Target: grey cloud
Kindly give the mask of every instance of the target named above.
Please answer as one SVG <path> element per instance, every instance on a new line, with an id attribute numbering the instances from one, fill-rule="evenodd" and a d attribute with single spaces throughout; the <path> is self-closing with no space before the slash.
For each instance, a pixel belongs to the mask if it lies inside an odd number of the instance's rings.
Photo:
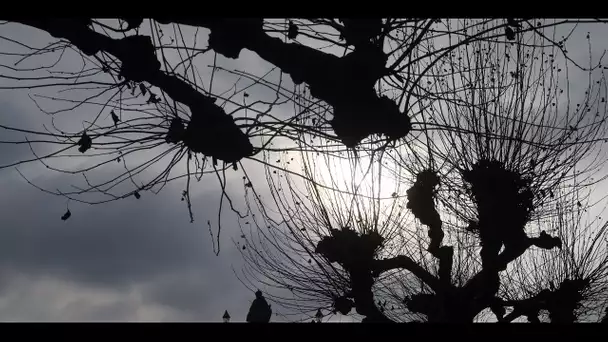
<path id="1" fill-rule="evenodd" d="M 8 142 L 17 141 L 25 141 L 26 135 L 30 141 L 42 138 L 14 130 L 10 128 L 15 128 L 29 130 L 42 130 L 42 125 L 47 122 L 48 117 L 39 111 L 31 100 L 27 97 L 27 93 L 0 91 L 0 125 L 5 127 L 0 127 L 0 166 L 11 164 L 17 161 L 29 159 L 33 157 L 29 144 L 13 144 Z M 47 144 L 33 144 L 32 146 L 37 153 L 42 153 L 52 148 Z M 49 140 L 46 136 L 41 139 Z"/>
<path id="2" fill-rule="evenodd" d="M 8 285 L 0 290 L 0 321 L 220 321 L 224 310 L 228 310 L 236 321 L 243 321 L 251 294 L 243 292 L 233 296 L 237 291 L 231 286 L 224 286 L 222 290 L 212 289 L 215 294 L 209 294 L 209 289 L 204 287 L 208 282 L 216 282 L 211 279 L 207 282 L 201 281 L 202 277 L 185 274 L 181 274 L 131 286 L 127 289 L 121 289 L 87 286 L 80 283 L 57 277 L 28 274 L 4 270 L 3 274 L 9 274 L 11 278 L 3 278 Z"/>
<path id="3" fill-rule="evenodd" d="M 169 190 L 157 196 L 148 196 L 139 200 L 132 198 L 102 206 L 87 206 L 71 204 L 72 217 L 66 223 L 58 218 L 66 210 L 65 201 L 47 195 L 43 196 L 34 188 L 21 184 L 8 187 L 16 190 L 11 193 L 19 195 L 9 199 L 4 196 L 0 210 L 3 216 L 2 231 L 3 237 L 0 241 L 0 259 L 2 263 L 9 263 L 26 268 L 50 268 L 95 282 L 122 282 L 124 278 L 134 280 L 164 270 L 178 268 L 193 268 L 212 257 L 210 236 L 204 218 L 216 215 L 212 208 L 217 207 L 217 194 L 204 194 L 194 200 L 200 208 L 210 208 L 208 212 L 198 211 L 199 220 L 190 225 L 185 209 L 177 206 L 183 204 L 176 198 L 172 200 Z"/>
<path id="4" fill-rule="evenodd" d="M 102 206 L 69 205 L 73 215 L 67 222 L 58 218 L 65 210 L 65 201 L 40 192 L 26 184 L 5 181 L 1 182 L 3 191 L 0 195 L 0 214 L 2 218 L 0 230 L 0 296 L 15 291 L 7 274 L 14 272 L 25 275 L 46 275 L 52 278 L 73 282 L 82 288 L 100 288 L 120 294 L 134 287 L 139 287 L 144 305 L 153 305 L 173 311 L 161 320 L 192 320 L 219 319 L 217 312 L 232 304 L 237 312 L 246 309 L 247 303 L 238 295 L 247 293 L 232 273 L 232 266 L 239 267 L 240 257 L 229 239 L 235 236 L 234 223 L 226 216 L 222 242 L 222 252 L 219 257 L 213 254 L 206 219 L 215 218 L 219 192 L 203 193 L 193 199 L 196 206 L 198 220 L 190 224 L 184 204 L 169 194 L 179 192 L 170 186 L 158 196 L 146 193 L 140 201 L 133 198 Z M 65 309 L 67 317 L 77 317 L 67 311 L 82 311 L 82 307 L 90 306 L 88 319 L 99 320 L 122 312 L 127 320 L 140 303 L 120 304 L 120 299 L 113 303 L 91 305 L 82 300 Z M 69 181 L 69 176 L 55 181 Z M 30 319 L 39 320 L 35 314 Z"/>
<path id="5" fill-rule="evenodd" d="M 207 269 L 199 271 L 170 275 L 159 280 L 144 288 L 142 295 L 143 301 L 180 309 L 182 313 L 181 320 L 197 320 L 201 312 L 209 313 L 209 320 L 219 320 L 224 310 L 228 310 L 235 321 L 243 321 L 253 294 L 243 290 L 240 283 L 233 281 L 229 283 L 221 282 L 222 275 Z M 235 291 L 236 288 L 241 288 L 241 291 Z"/>
<path id="6" fill-rule="evenodd" d="M 0 320 L 5 321 L 132 321 L 136 320 L 151 321 L 159 321 L 176 314 L 173 310 L 156 305 L 143 303 L 135 291 L 110 290 L 83 286 L 68 280 L 53 277 L 36 275 L 26 275 L 13 271 L 7 273 L 11 275 L 10 287 L 0 293 Z M 7 274 L 6 270 L 3 274 Z"/>

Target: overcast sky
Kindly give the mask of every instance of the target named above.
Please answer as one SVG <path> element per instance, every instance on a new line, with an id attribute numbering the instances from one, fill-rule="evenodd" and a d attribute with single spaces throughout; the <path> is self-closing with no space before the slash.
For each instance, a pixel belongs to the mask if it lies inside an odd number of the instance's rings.
<path id="1" fill-rule="evenodd" d="M 253 296 L 235 277 L 233 270 L 240 267 L 240 255 L 231 240 L 237 236 L 233 216 L 225 215 L 221 242 L 222 250 L 219 256 L 214 255 L 206 220 L 216 218 L 219 193 L 216 182 L 197 183 L 192 198 L 197 220 L 191 225 L 185 204 L 180 201 L 183 184 L 171 184 L 159 195 L 144 193 L 139 201 L 133 198 L 108 204 L 93 206 L 70 202 L 71 219 L 60 221 L 68 203 L 65 199 L 42 193 L 25 182 L 13 168 L 0 171 L 0 321 L 221 321 L 224 310 L 228 310 L 235 321 L 243 321 Z M 48 121 L 27 96 L 28 90 L 0 90 L 0 123 L 16 127 L 41 128 L 40 120 Z M 9 24 L 0 27 L 0 35 L 40 47 L 53 40 L 48 34 L 28 27 Z M 19 168 L 41 186 L 64 189 L 74 182 L 74 177 L 45 171 L 37 164 Z M 32 156 L 28 147 L 0 144 L 0 165 Z M 0 129 L 0 140 L 19 139 L 24 135 Z M 61 119 L 79 118 L 82 112 L 64 114 Z M 241 68 L 259 69 L 252 60 Z M 67 63 L 78 63 L 76 59 L 68 57 Z M 232 61 L 224 61 L 230 67 Z"/>
<path id="2" fill-rule="evenodd" d="M 230 240 L 239 234 L 233 216 L 226 214 L 220 256 L 214 256 L 206 220 L 216 217 L 219 194 L 216 183 L 199 183 L 193 197 L 197 220 L 191 225 L 185 205 L 179 200 L 183 184 L 171 184 L 159 195 L 144 193 L 139 201 L 133 198 L 98 206 L 68 203 L 73 216 L 65 222 L 59 219 L 68 205 L 65 199 L 42 193 L 22 180 L 13 168 L 0 170 L 0 321 L 220 321 L 224 310 L 228 310 L 235 321 L 243 321 L 253 296 L 236 278 L 232 270 L 241 267 L 241 256 Z M 0 123 L 20 127 L 34 127 L 42 115 L 27 96 L 27 90 L 14 91 L 0 90 Z M 47 33 L 17 25 L 0 25 L 0 35 L 39 46 L 53 40 Z M 53 188 L 66 188 L 74 181 L 70 176 L 41 172 L 40 166 L 22 169 L 41 185 Z M 31 155 L 27 146 L 0 145 L 0 166 Z M 269 67 L 249 52 L 237 61 L 223 61 L 229 66 L 246 70 L 262 70 Z M 15 137 L 15 133 L 0 129 L 0 141 Z M 584 42 L 580 50 L 585 53 L 586 46 Z"/>

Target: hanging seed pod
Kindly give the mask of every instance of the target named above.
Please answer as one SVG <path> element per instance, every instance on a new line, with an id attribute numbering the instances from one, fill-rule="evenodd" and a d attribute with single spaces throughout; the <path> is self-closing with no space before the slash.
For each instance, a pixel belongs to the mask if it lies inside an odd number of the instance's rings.
<path id="1" fill-rule="evenodd" d="M 91 148 L 92 144 L 92 140 L 86 133 L 84 131 L 80 139 L 77 143 L 79 146 L 78 150 L 80 151 L 78 152 L 84 153 L 89 149 Z"/>
<path id="2" fill-rule="evenodd" d="M 71 217 L 71 213 L 69 209 L 67 209 L 67 211 L 61 216 L 61 220 L 65 221 Z"/>

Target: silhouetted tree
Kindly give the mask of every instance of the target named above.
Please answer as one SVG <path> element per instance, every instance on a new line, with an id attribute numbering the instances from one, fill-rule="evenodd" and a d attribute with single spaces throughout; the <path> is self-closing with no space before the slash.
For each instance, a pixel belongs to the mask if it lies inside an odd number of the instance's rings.
<path id="1" fill-rule="evenodd" d="M 261 162 L 260 153 L 266 151 L 278 156 L 282 153 L 302 149 L 324 152 L 317 142 L 301 141 L 303 135 L 331 141 L 345 148 L 367 149 L 369 142 L 400 145 L 409 136 L 423 128 L 424 121 L 412 120 L 423 112 L 422 98 L 450 101 L 451 94 L 426 85 L 438 76 L 432 72 L 460 47 L 481 41 L 500 46 L 509 43 L 554 47 L 560 55 L 567 57 L 566 38 L 558 40 L 551 36 L 551 30 L 573 23 L 598 20 L 553 20 L 511 19 L 455 20 L 423 19 L 294 19 L 290 20 L 234 19 L 191 19 L 159 17 L 153 19 L 127 18 L 108 20 L 82 19 L 22 19 L 14 22 L 44 31 L 57 39 L 46 46 L 36 47 L 3 35 L 4 68 L 3 80 L 11 81 L 1 89 L 50 91 L 30 96 L 40 110 L 52 116 L 51 122 L 38 131 L 3 124 L 2 128 L 29 135 L 27 139 L 6 140 L 2 143 L 24 143 L 31 146 L 34 157 L 1 166 L 10 167 L 33 161 L 41 162 L 50 170 L 82 176 L 84 184 L 65 190 L 40 189 L 86 203 L 103 203 L 133 196 L 139 198 L 143 192 L 158 192 L 170 181 L 185 178 L 184 198 L 193 221 L 190 197 L 191 178 L 199 180 L 206 174 L 217 175 L 226 198 L 226 170 Z M 252 52 L 276 68 L 261 76 L 251 69 L 243 71 L 223 67 L 221 61 L 240 58 L 244 51 Z M 60 123 L 59 114 L 75 110 L 92 111 L 77 124 Z M 235 79 L 232 87 L 217 85 L 218 74 Z M 107 169 L 103 180 L 95 180 L 87 174 L 102 168 Z M 85 162 L 71 167 L 59 161 L 86 157 Z M 199 48 L 199 32 L 208 34 L 207 46 Z M 277 115 L 272 109 L 291 107 L 288 116 Z M 83 65 L 62 62 L 67 57 L 76 57 Z M 269 91 L 266 97 L 250 95 L 250 91 Z M 535 37 L 536 42 L 521 42 L 527 36 Z M 42 146 L 47 152 L 37 153 L 34 146 Z M 47 109 L 60 104 L 66 104 L 65 108 Z M 80 155 L 71 152 L 77 145 Z M 35 66 L 25 67 L 30 60 Z M 58 148 L 48 152 L 49 146 Z"/>
<path id="2" fill-rule="evenodd" d="M 11 82 L 0 89 L 48 89 L 55 92 L 30 96 L 41 111 L 50 115 L 50 123 L 37 131 L 2 123 L 2 129 L 21 134 L 2 143 L 29 145 L 34 157 L 0 166 L 11 167 L 34 161 L 53 171 L 82 175 L 85 185 L 66 190 L 42 190 L 86 203 L 102 203 L 162 190 L 169 181 L 186 179 L 182 196 L 192 217 L 190 183 L 212 173 L 219 180 L 224 201 L 229 168 L 242 170 L 247 212 L 239 212 L 228 197 L 229 206 L 244 222 L 242 251 L 250 267 L 245 275 L 288 292 L 289 296 L 266 294 L 283 306 L 312 314 L 324 310 L 348 314 L 354 310 L 369 322 L 414 321 L 473 322 L 489 311 L 501 322 L 526 317 L 531 321 L 571 322 L 598 313 L 604 290 L 604 225 L 589 225 L 567 213 L 593 208 L 579 194 L 604 179 L 602 146 L 606 138 L 606 87 L 601 60 L 582 66 L 565 49 L 571 34 L 558 38 L 557 30 L 586 20 L 487 19 L 469 20 L 410 19 L 187 19 L 162 17 L 111 20 L 75 19 L 23 19 L 15 22 L 49 33 L 56 40 L 41 48 L 3 35 L 3 80 Z M 272 66 L 266 74 L 223 66 L 222 62 L 252 52 Z M 268 322 L 273 311 L 258 290 L 247 321 Z M 269 202 L 244 167 L 255 163 L 264 166 L 271 193 Z M 58 114 L 81 109 L 93 113 L 76 124 L 60 122 Z M 585 94 L 568 84 L 573 69 L 587 73 Z M 94 181 L 89 173 L 104 167 L 118 174 Z M 218 85 L 218 74 L 235 79 L 228 87 Z M 204 48 L 198 47 L 199 28 L 209 35 Z M 85 158 L 85 162 L 69 166 L 64 158 Z M 588 244 L 576 234 L 582 231 L 598 243 Z M 69 55 L 83 64 L 61 62 Z M 48 109 L 63 103 L 65 108 Z M 69 210 L 60 218 L 68 220 Z"/>
<path id="3" fill-rule="evenodd" d="M 431 65 L 426 74 L 435 76 L 434 90 L 421 95 L 418 121 L 410 121 L 420 127 L 405 138 L 406 143 L 389 150 L 371 142 L 367 148 L 347 152 L 346 156 L 329 141 L 321 155 L 304 151 L 295 169 L 304 173 L 303 181 L 290 170 L 278 173 L 270 166 L 266 173 L 271 189 L 270 201 L 247 188 L 252 224 L 243 229 L 243 243 L 250 247 L 242 252 L 248 264 L 242 276 L 244 283 L 276 287 L 268 296 L 287 310 L 302 310 L 311 317 L 319 308 L 344 314 L 355 312 L 366 322 L 415 321 L 446 322 L 468 322 L 491 319 L 509 322 L 523 316 L 531 321 L 572 322 L 578 320 L 599 320 L 599 308 L 606 299 L 606 225 L 585 223 L 585 217 L 570 215 L 596 209 L 581 194 L 605 178 L 603 146 L 606 138 L 606 82 L 599 62 L 586 67 L 587 86 L 571 88 L 566 67 L 574 62 L 556 57 L 559 46 L 540 46 L 535 35 L 518 32 L 512 44 L 498 45 L 483 39 L 455 49 L 452 55 Z M 305 133 L 301 141 L 311 140 Z"/>
<path id="4" fill-rule="evenodd" d="M 602 314 L 603 308 L 608 299 L 608 236 L 607 231 L 608 223 L 602 219 L 601 213 L 593 215 L 589 212 L 591 205 L 578 192 L 556 204 L 556 214 L 546 218 L 542 224 L 548 231 L 554 232 L 562 244 L 561 249 L 548 251 L 540 249 L 530 250 L 526 256 L 515 260 L 509 267 L 501 279 L 504 284 L 499 292 L 504 304 L 511 307 L 512 311 L 500 319 L 509 322 L 523 316 L 532 322 L 572 323 L 578 321 L 597 321 Z"/>

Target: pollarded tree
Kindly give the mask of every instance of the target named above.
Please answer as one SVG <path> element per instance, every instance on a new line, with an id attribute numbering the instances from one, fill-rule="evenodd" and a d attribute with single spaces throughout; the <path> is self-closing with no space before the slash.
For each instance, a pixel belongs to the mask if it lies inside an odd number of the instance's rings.
<path id="1" fill-rule="evenodd" d="M 11 36 L 10 23 L 3 23 L 4 82 L 1 89 L 45 91 L 31 96 L 40 109 L 52 117 L 45 129 L 33 130 L 2 123 L 3 127 L 20 135 L 3 143 L 27 144 L 32 147 L 33 158 L 8 163 L 2 167 L 11 167 L 30 161 L 42 162 L 50 170 L 83 176 L 83 184 L 71 189 L 46 191 L 88 203 L 102 203 L 139 195 L 146 191 L 158 192 L 171 180 L 185 179 L 184 199 L 190 209 L 190 180 L 210 174 L 218 175 L 224 191 L 227 170 L 261 162 L 260 152 L 264 151 L 276 154 L 301 149 L 323 151 L 314 142 L 300 140 L 303 135 L 333 141 L 341 146 L 362 148 L 361 141 L 400 144 L 407 135 L 424 130 L 423 121 L 412 120 L 423 111 L 422 97 L 450 100 L 451 93 L 435 92 L 427 86 L 437 75 L 429 75 L 460 47 L 478 41 L 502 45 L 526 34 L 536 37 L 538 46 L 555 46 L 561 54 L 567 56 L 563 41 L 546 35 L 546 31 L 581 20 L 501 20 L 377 19 L 371 20 L 333 19 L 291 20 L 158 18 L 125 18 L 117 20 L 69 19 L 17 20 L 22 24 L 49 34 L 56 39 L 46 46 L 32 46 L 24 37 Z M 251 51 L 267 63 L 268 71 L 241 70 L 226 65 L 234 58 L 238 61 L 254 57 Z M 61 121 L 62 114 L 82 110 L 91 116 L 77 115 Z M 92 173 L 103 168 L 106 172 L 98 179 Z M 76 157 L 84 157 L 84 161 L 75 163 Z"/>
<path id="2" fill-rule="evenodd" d="M 428 74 L 438 79 L 420 103 L 420 132 L 413 131 L 406 143 L 393 150 L 369 149 L 352 152 L 350 158 L 331 155 L 335 148 L 328 143 L 324 158 L 304 152 L 302 169 L 307 178 L 301 186 L 290 173 L 276 175 L 269 169 L 267 174 L 273 200 L 262 199 L 251 188 L 249 201 L 256 228 L 243 235 L 243 253 L 249 265 L 244 275 L 255 287 L 260 283 L 288 291 L 289 295 L 277 294 L 274 300 L 290 309 L 300 309 L 312 314 L 319 308 L 346 314 L 354 310 L 367 321 L 429 321 L 468 322 L 487 319 L 486 312 L 491 311 L 495 319 L 509 321 L 523 315 L 536 322 L 544 309 L 551 321 L 563 322 L 594 313 L 598 307 L 581 311 L 580 306 L 603 298 L 605 230 L 587 226 L 582 217 L 567 217 L 568 212 L 587 208 L 584 197 L 573 197 L 604 178 L 602 147 L 606 134 L 606 83 L 598 60 L 589 62 L 585 87 L 570 87 L 567 69 L 573 62 L 555 57 L 557 46 L 541 47 L 533 34 L 518 34 L 513 44 L 496 45 L 483 40 L 455 49 L 454 54 L 436 63 Z M 555 312 L 553 302 L 569 299 L 573 304 L 567 310 Z M 517 276 L 535 284 L 538 291 L 528 294 Z M 587 235 L 600 242 L 589 245 L 571 236 Z M 538 268 L 538 255 L 545 255 L 546 269 Z M 564 222 L 557 230 L 556 219 Z"/>
<path id="3" fill-rule="evenodd" d="M 608 302 L 608 224 L 602 217 L 605 207 L 589 209 L 590 203 L 577 193 L 573 194 L 556 205 L 555 215 L 544 220 L 542 226 L 560 238 L 562 246 L 559 250 L 531 250 L 526 257 L 515 260 L 501 280 L 503 284 L 499 293 L 505 304 L 513 309 L 502 318 L 503 322 L 510 322 L 525 316 L 529 322 L 573 323 L 578 321 L 589 322 L 596 322 L 601 318 Z"/>

